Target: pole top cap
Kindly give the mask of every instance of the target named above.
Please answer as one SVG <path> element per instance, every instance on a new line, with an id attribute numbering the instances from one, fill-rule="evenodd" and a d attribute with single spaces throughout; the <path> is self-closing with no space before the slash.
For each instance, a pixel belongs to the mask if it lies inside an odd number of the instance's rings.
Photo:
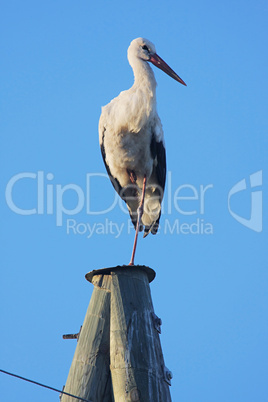
<path id="1" fill-rule="evenodd" d="M 149 283 L 153 281 L 156 275 L 155 271 L 151 268 L 143 265 L 132 265 L 134 266 L 127 265 L 124 265 L 120 266 L 112 267 L 108 268 L 104 268 L 91 271 L 85 275 L 86 280 L 87 280 L 92 283 L 92 279 L 94 275 L 99 275 L 104 274 L 102 275 L 107 275 L 111 274 L 111 272 L 126 270 L 131 271 L 129 270 L 139 269 L 145 272 L 147 275 Z"/>

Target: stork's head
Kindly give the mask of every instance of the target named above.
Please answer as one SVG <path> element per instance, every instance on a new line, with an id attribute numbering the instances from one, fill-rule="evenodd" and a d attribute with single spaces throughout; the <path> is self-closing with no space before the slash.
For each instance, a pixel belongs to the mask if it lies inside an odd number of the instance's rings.
<path id="1" fill-rule="evenodd" d="M 166 64 L 164 60 L 160 58 L 157 54 L 154 44 L 148 40 L 144 38 L 137 38 L 132 41 L 128 49 L 128 58 L 131 65 L 131 59 L 138 58 L 146 62 L 150 62 L 170 76 L 177 81 L 186 86 L 186 83 Z"/>

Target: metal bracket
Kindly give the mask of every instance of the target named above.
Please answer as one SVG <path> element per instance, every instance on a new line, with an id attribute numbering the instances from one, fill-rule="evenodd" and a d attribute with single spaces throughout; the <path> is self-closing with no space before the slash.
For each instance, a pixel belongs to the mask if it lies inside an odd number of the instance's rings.
<path id="1" fill-rule="evenodd" d="M 77 342 L 79 338 L 81 331 L 82 327 L 81 325 L 80 330 L 78 333 L 74 334 L 66 334 L 62 336 L 64 340 L 65 339 L 77 339 Z"/>
<path id="2" fill-rule="evenodd" d="M 152 311 L 152 316 L 154 327 L 157 331 L 160 335 L 161 333 L 161 328 L 162 322 L 161 318 L 160 318 L 153 312 Z"/>
<path id="3" fill-rule="evenodd" d="M 173 375 L 171 371 L 165 366 L 164 367 L 164 379 L 166 383 L 170 386 L 171 386 L 171 380 L 173 377 Z"/>
<path id="4" fill-rule="evenodd" d="M 60 402 L 63 395 L 61 392 L 59 395 Z M 66 385 L 63 385 L 62 392 L 64 392 L 65 386 Z"/>

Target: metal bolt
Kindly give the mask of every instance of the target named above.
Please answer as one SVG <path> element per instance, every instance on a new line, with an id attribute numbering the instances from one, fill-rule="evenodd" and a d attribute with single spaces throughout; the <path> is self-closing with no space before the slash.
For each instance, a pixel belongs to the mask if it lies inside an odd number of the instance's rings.
<path id="1" fill-rule="evenodd" d="M 130 391 L 130 395 L 131 401 L 135 402 L 140 401 L 140 398 L 141 394 L 138 388 L 136 387 L 134 388 Z"/>
<path id="2" fill-rule="evenodd" d="M 162 322 L 161 318 L 160 318 L 153 312 L 152 311 L 152 315 L 154 326 L 154 327 L 157 331 L 160 335 L 161 333 L 161 328 Z"/>
<path id="3" fill-rule="evenodd" d="M 167 385 L 171 385 L 171 380 L 173 377 L 173 375 L 171 371 L 166 367 L 164 367 L 164 380 L 169 384 Z"/>

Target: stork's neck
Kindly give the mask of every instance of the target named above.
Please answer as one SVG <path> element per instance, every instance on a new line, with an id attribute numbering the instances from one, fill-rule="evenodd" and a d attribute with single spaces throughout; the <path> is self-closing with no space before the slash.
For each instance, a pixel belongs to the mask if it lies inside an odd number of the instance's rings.
<path id="1" fill-rule="evenodd" d="M 130 64 L 133 69 L 134 75 L 134 83 L 133 87 L 140 87 L 140 88 L 144 87 L 146 91 L 151 90 L 153 96 L 154 98 L 157 83 L 156 82 L 153 71 L 150 66 L 149 63 L 138 58 L 132 58 L 134 59 L 130 60 Z"/>

